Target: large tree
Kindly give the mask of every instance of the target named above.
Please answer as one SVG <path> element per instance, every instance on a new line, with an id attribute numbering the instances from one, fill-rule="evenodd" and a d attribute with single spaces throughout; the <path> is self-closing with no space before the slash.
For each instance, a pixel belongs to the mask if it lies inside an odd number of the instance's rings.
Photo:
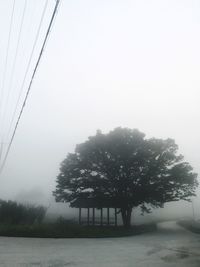
<path id="1" fill-rule="evenodd" d="M 130 226 L 132 208 L 139 207 L 144 211 L 149 211 L 151 207 L 163 207 L 164 203 L 173 201 L 184 200 L 190 200 L 190 197 L 195 196 L 195 190 L 198 185 L 197 177 L 189 163 L 184 161 L 183 156 L 177 153 L 178 147 L 172 139 L 163 140 L 154 138 L 146 139 L 144 134 L 135 129 L 121 128 L 117 128 L 107 134 L 102 134 L 99 130 L 95 136 L 91 137 L 85 142 L 76 146 L 75 153 L 70 153 L 61 164 L 60 173 L 57 178 L 57 185 L 54 194 L 57 201 L 69 202 L 73 206 L 73 202 L 89 199 L 98 202 L 98 206 L 105 206 L 105 203 L 110 206 L 118 208 L 121 213 L 124 226 Z"/>

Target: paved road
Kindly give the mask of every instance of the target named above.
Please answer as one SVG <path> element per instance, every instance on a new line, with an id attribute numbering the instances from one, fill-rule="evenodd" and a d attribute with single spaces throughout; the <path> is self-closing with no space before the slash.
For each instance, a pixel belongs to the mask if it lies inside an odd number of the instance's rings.
<path id="1" fill-rule="evenodd" d="M 0 266 L 11 267 L 19 266 L 26 267 L 62 267 L 66 266 L 71 267 L 75 266 L 78 267 L 176 267 L 200 267 L 200 235 L 189 232 L 176 225 L 174 222 L 161 223 L 157 232 L 145 234 L 133 237 L 100 239 L 40 239 L 18 238 L 10 238 L 0 237 Z"/>

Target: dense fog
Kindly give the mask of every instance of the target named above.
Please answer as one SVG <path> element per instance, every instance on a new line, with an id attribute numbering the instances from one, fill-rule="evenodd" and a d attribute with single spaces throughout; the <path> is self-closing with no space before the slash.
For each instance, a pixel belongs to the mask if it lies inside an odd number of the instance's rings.
<path id="1" fill-rule="evenodd" d="M 157 0 L 149 1 L 104 1 L 63 1 L 60 8 L 40 66 L 29 98 L 7 161 L 0 178 L 0 198 L 16 200 L 25 203 L 42 204 L 48 207 L 48 216 L 58 216 L 77 217 L 77 210 L 67 208 L 67 204 L 56 204 L 52 195 L 55 186 L 60 164 L 69 152 L 73 152 L 76 145 L 87 140 L 88 136 L 95 135 L 97 129 L 101 129 L 104 134 L 119 126 L 123 127 L 136 128 L 145 133 L 147 137 L 166 138 L 174 138 L 179 147 L 179 151 L 193 167 L 195 172 L 199 173 L 200 129 L 199 123 L 200 115 L 199 96 L 200 78 L 200 19 L 199 15 L 200 7 L 199 1 L 161 1 Z M 192 203 L 184 202 L 166 204 L 165 208 L 156 210 L 151 214 L 141 217 L 139 211 L 133 214 L 133 218 L 136 222 L 148 220 L 189 217 L 200 218 L 198 193 Z M 9 29 L 2 24 L 9 9 L 9 5 L 0 4 L 5 10 L 5 17 L 1 18 L 1 30 L 6 33 Z M 47 14 L 52 10 L 48 7 Z M 11 99 L 10 106 L 13 104 Z"/>

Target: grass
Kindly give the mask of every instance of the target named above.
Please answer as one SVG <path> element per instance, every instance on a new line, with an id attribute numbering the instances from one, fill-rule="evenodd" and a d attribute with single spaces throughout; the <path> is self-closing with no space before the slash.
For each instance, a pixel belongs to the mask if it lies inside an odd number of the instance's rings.
<path id="1" fill-rule="evenodd" d="M 178 221 L 177 224 L 192 232 L 200 234 L 200 221 L 188 220 L 180 220 L 182 221 Z"/>
<path id="2" fill-rule="evenodd" d="M 42 206 L 25 205 L 12 201 L 8 201 L 0 200 L 0 236 L 17 237 L 27 237 L 50 238 L 89 238 L 112 237 L 116 237 L 129 236 L 143 233 L 156 230 L 156 224 L 148 224 L 144 225 L 134 226 L 128 229 L 121 226 L 116 227 L 114 226 L 91 226 L 79 225 L 73 221 L 66 220 L 61 217 L 56 222 L 52 223 L 48 222 L 45 223 L 44 220 L 46 212 L 46 208 Z"/>
<path id="3" fill-rule="evenodd" d="M 26 237 L 49 238 L 92 238 L 115 237 L 120 237 L 136 235 L 148 232 L 155 231 L 156 229 L 156 224 L 148 224 L 144 225 L 134 226 L 128 229 L 121 226 L 116 227 L 112 226 L 102 226 L 104 227 L 96 226 L 81 226 L 77 224 L 67 222 L 69 223 L 45 223 L 29 225 L 18 225 L 4 224 L 0 224 L 0 236 L 15 237 Z"/>

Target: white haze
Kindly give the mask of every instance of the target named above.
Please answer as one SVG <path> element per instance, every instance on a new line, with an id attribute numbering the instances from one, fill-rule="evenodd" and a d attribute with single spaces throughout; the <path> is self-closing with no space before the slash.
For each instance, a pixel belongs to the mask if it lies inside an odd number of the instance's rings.
<path id="1" fill-rule="evenodd" d="M 1 184 L 0 189 L 1 198 L 8 199 L 16 199 L 21 201 L 30 200 L 47 204 L 52 201 L 52 192 L 55 188 L 55 180 L 59 170 L 59 165 L 68 152 L 73 152 L 76 144 L 83 142 L 90 136 L 95 134 L 97 129 L 101 129 L 105 133 L 119 126 L 133 128 L 137 128 L 149 137 L 166 138 L 174 138 L 186 160 L 190 162 L 196 172 L 200 173 L 199 159 L 200 143 L 199 139 L 200 133 L 200 101 L 199 97 L 200 79 L 200 2 L 189 0 L 169 0 L 165 1 L 155 0 L 104 0 L 100 1 L 86 0 L 69 1 L 63 0 L 41 62 L 21 121 L 6 165 L 0 180 Z M 182 203 L 181 207 L 191 213 L 191 204 Z M 194 203 L 198 217 L 198 208 L 199 198 L 195 198 Z M 175 205 L 177 211 L 181 205 Z M 173 210 L 167 209 L 169 213 Z"/>

